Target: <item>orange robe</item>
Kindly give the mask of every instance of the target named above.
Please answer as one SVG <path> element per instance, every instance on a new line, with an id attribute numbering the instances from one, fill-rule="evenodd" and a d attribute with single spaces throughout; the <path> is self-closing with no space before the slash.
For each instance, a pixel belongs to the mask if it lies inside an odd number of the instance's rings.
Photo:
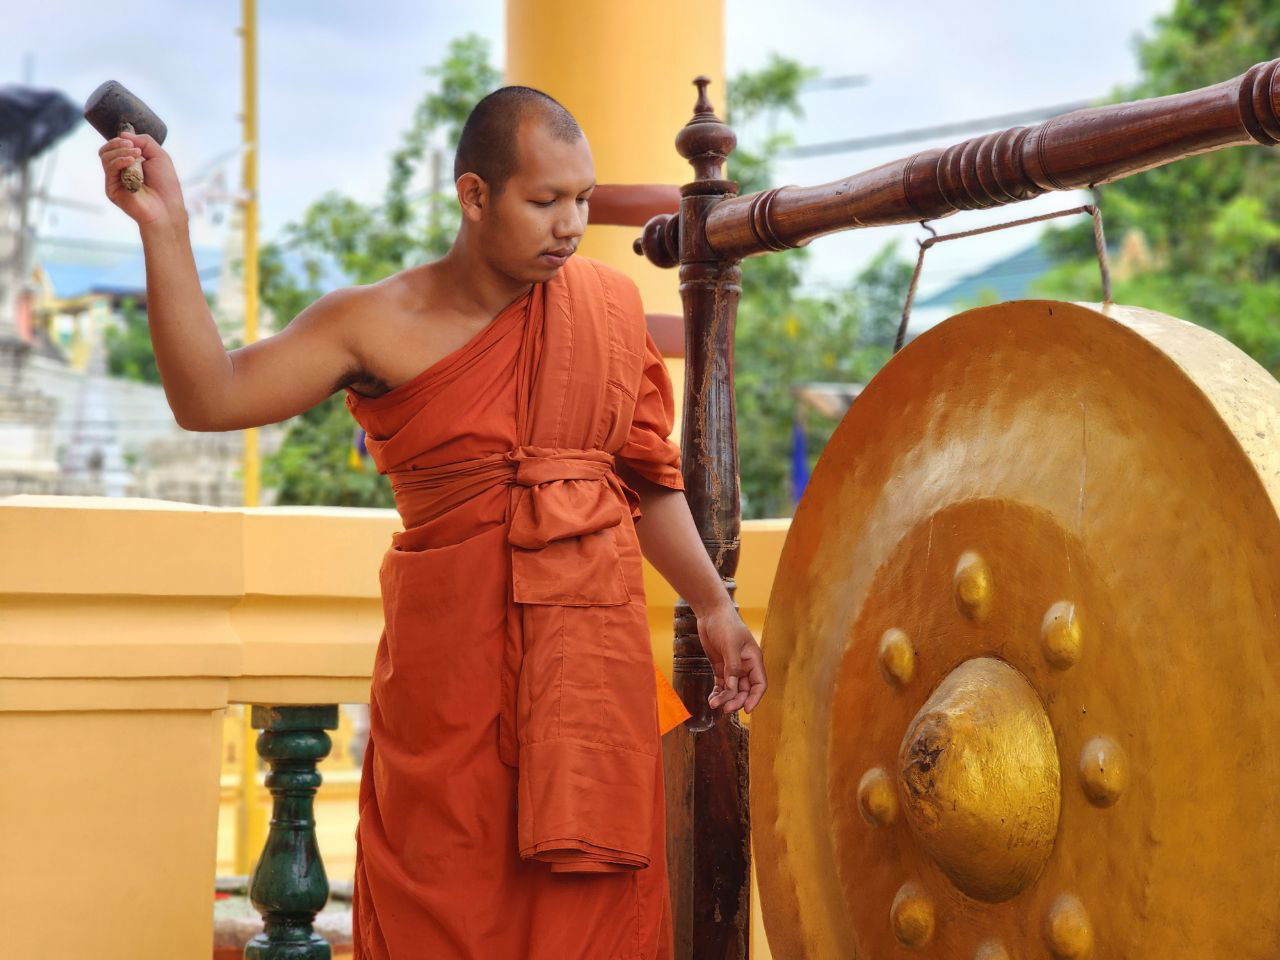
<path id="1" fill-rule="evenodd" d="M 618 459 L 660 485 L 683 490 L 678 447 L 668 439 L 673 419 L 672 383 L 645 325 L 638 290 L 626 276 L 588 258 L 574 257 L 549 281 L 531 287 L 470 341 L 389 393 L 371 400 L 347 390 L 347 408 L 366 431 L 366 445 L 380 473 L 390 477 L 405 530 L 394 534 L 380 571 L 385 620 L 372 674 L 370 732 L 360 789 L 354 908 L 355 957 L 368 960 L 668 960 L 672 950 L 660 736 L 690 716 L 653 661 L 635 521 L 642 520 L 638 497 L 612 469 Z"/>

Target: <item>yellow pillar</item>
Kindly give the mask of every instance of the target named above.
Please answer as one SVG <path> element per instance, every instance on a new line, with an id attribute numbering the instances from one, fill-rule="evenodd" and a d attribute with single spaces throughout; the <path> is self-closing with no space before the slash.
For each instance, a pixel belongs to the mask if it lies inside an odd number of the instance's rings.
<path id="1" fill-rule="evenodd" d="M 697 94 L 691 79 L 702 73 L 713 79 L 708 93 L 719 112 L 724 108 L 724 21 L 722 0 L 691 4 L 677 0 L 651 0 L 645 3 L 584 3 L 571 0 L 508 0 L 506 83 L 533 86 L 556 98 L 575 116 L 590 142 L 599 183 L 682 184 L 692 179 L 692 169 L 674 148 L 674 136 L 690 117 Z M 589 229 L 580 251 L 625 271 L 639 284 L 647 312 L 681 314 L 676 271 L 656 268 L 631 250 L 640 228 L 595 225 Z"/>

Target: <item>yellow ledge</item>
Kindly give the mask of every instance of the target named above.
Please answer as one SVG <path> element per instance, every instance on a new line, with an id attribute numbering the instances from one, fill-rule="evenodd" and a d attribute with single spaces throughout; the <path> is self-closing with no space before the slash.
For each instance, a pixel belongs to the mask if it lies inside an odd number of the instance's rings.
<path id="1" fill-rule="evenodd" d="M 216 871 L 223 719 L 229 703 L 350 703 L 367 701 L 369 673 L 383 624 L 377 572 L 392 533 L 402 527 L 396 511 L 321 507 L 216 508 L 145 499 L 20 495 L 0 498 L 0 524 L 6 548 L 0 556 L 0 744 L 7 761 L 0 788 L 0 820 L 13 827 L 0 847 L 0 900 L 9 907 L 5 938 L 12 956 L 94 956 L 101 960 L 208 956 L 212 935 L 213 877 Z M 737 597 L 745 621 L 758 635 L 788 520 L 744 522 Z M 670 676 L 674 592 L 647 563 L 645 577 L 655 658 Z"/>

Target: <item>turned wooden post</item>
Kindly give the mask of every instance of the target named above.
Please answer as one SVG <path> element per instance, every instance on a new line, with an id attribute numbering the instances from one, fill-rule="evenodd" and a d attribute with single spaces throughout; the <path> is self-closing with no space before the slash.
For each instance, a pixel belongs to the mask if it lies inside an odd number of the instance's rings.
<path id="1" fill-rule="evenodd" d="M 320 706 L 252 706 L 252 726 L 262 731 L 257 740 L 258 753 L 271 765 L 265 782 L 274 799 L 268 839 L 252 876 L 249 898 L 263 916 L 265 929 L 245 946 L 245 960 L 330 960 L 331 946 L 311 928 L 316 914 L 324 907 L 330 891 L 315 836 L 314 798 L 322 779 L 316 765 L 331 750 L 331 740 L 326 731 L 338 728 L 338 706 Z"/>
<path id="2" fill-rule="evenodd" d="M 721 259 L 705 241 L 705 223 L 717 205 L 737 193 L 738 184 L 721 178 L 722 163 L 737 143 L 733 131 L 716 117 L 706 95 L 707 78 L 699 76 L 694 116 L 676 137 L 677 150 L 694 166 L 695 179 L 681 187 L 680 214 L 652 218 L 635 247 L 660 266 L 679 265 L 680 291 L 684 309 L 686 356 L 682 436 L 682 466 L 687 498 L 704 546 L 733 597 L 740 544 L 740 509 L 732 361 L 734 328 L 742 281 L 737 259 Z M 700 643 L 695 618 L 685 599 L 679 598 L 675 610 L 673 684 L 693 716 L 664 739 L 669 859 L 677 957 L 683 960 L 746 960 L 749 951 L 750 865 L 748 794 L 748 733 L 736 715 L 726 716 L 711 709 L 706 701 L 714 685 L 713 669 Z"/>

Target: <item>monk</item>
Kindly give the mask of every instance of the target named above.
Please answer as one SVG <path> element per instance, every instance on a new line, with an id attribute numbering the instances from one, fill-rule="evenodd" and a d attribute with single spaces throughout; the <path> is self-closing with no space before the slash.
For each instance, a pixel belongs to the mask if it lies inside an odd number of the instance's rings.
<path id="1" fill-rule="evenodd" d="M 645 324 L 638 290 L 621 272 L 578 254 L 595 179 L 589 143 L 572 116 L 552 97 L 527 87 L 505 87 L 480 100 L 461 131 L 454 168 L 462 224 L 447 255 L 368 285 L 337 289 L 308 306 L 278 335 L 227 353 L 197 283 L 179 183 L 167 154 L 150 137 L 124 134 L 101 149 L 109 198 L 138 222 L 146 255 L 149 323 L 164 387 L 178 424 L 189 430 L 223 431 L 276 422 L 301 413 L 340 388 L 379 471 L 389 477 L 405 529 L 394 534 L 379 571 L 385 615 L 371 682 L 370 738 L 362 771 L 354 910 L 355 955 L 364 960 L 664 960 L 673 954 L 660 737 L 690 715 L 653 661 L 643 587 L 642 554 L 689 601 L 717 679 L 708 704 L 724 712 L 754 709 L 767 686 L 761 650 L 738 615 L 701 542 L 684 498 L 670 378 Z M 146 185 L 135 195 L 123 190 L 118 173 L 137 156 L 144 161 Z"/>

